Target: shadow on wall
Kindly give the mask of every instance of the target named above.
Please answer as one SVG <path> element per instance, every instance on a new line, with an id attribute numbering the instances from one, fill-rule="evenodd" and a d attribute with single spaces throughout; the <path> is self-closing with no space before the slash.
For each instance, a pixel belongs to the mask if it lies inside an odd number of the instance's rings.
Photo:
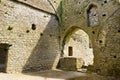
<path id="1" fill-rule="evenodd" d="M 20 4 L 27 7 L 32 9 L 37 10 L 44 13 L 48 15 L 50 15 L 50 19 L 47 25 L 42 33 L 38 32 L 40 33 L 36 33 L 40 35 L 40 37 L 37 43 L 36 44 L 36 45 L 32 51 L 31 54 L 28 59 L 26 63 L 23 68 L 23 72 L 22 70 L 23 73 L 29 71 L 39 71 L 52 69 L 59 52 L 59 34 L 58 21 L 55 15 L 46 12 L 38 9 L 25 3 L 23 3 L 18 1 L 10 0 L 16 2 L 18 4 Z M 44 18 L 48 18 L 48 16 L 44 16 Z M 32 26 L 35 27 L 35 25 Z M 41 25 L 40 27 L 42 27 Z"/>
<path id="2" fill-rule="evenodd" d="M 52 68 L 57 55 L 59 51 L 58 38 L 57 34 L 55 34 L 56 32 L 54 31 L 58 31 L 56 26 L 51 25 L 53 24 L 53 20 L 50 20 L 50 21 L 46 27 L 43 33 L 40 33 L 40 37 L 41 36 L 36 45 L 32 51 L 32 52 L 26 63 L 26 64 L 23 69 L 23 70 L 27 71 L 25 70 L 30 71 L 28 70 L 32 71 L 30 70 L 35 71 L 44 70 L 48 70 Z M 56 28 L 57 29 L 52 29 L 52 28 Z"/>

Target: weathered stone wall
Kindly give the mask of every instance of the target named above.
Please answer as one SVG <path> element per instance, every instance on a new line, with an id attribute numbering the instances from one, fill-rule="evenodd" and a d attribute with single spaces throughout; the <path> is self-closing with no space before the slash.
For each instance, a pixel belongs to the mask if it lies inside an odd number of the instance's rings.
<path id="1" fill-rule="evenodd" d="M 32 3 L 28 5 L 26 1 L 26 3 L 18 1 L 10 0 L 1 0 L 0 5 L 0 43 L 4 43 L 12 45 L 9 48 L 8 53 L 7 64 L 7 68 L 6 70 L 8 73 L 12 73 L 21 72 L 24 70 L 42 70 L 51 69 L 53 66 L 56 59 L 56 57 L 59 52 L 59 33 L 58 22 L 55 15 L 51 14 L 53 12 L 50 12 L 43 8 L 42 9 L 38 7 L 38 8 L 33 5 L 34 3 L 30 2 Z M 28 0 L 35 2 L 35 6 L 36 4 L 43 5 L 45 4 L 41 2 L 37 3 L 39 1 L 35 0 Z M 48 5 L 48 7 L 51 7 L 51 5 Z M 38 0 L 40 1 L 42 0 Z M 42 3 L 40 4 L 38 3 Z M 47 5 L 47 2 L 46 3 Z"/>
<path id="2" fill-rule="evenodd" d="M 96 62 L 96 67 L 99 71 L 100 68 L 100 73 L 104 73 L 104 72 L 110 75 L 118 76 L 120 75 L 119 70 L 120 72 L 120 61 L 119 63 L 120 59 L 120 9 L 118 10 L 116 10 L 110 18 L 109 17 L 107 21 L 106 19 L 106 24 L 105 22 L 101 28 L 100 33 L 98 38 L 99 42 L 96 46 L 95 53 L 96 53 L 95 64 Z M 97 54 L 98 52 L 98 56 Z M 99 63 L 101 64 L 98 64 Z"/>
<path id="3" fill-rule="evenodd" d="M 64 40 L 68 33 L 72 31 L 72 29 L 76 28 L 76 27 L 81 29 L 85 31 L 89 36 L 92 43 L 92 45 L 94 52 L 94 68 L 90 68 L 90 70 L 92 70 L 100 74 L 105 75 L 112 75 L 116 76 L 120 75 L 119 73 L 120 69 L 120 61 L 119 63 L 120 57 L 120 19 L 120 5 L 118 0 L 63 0 L 62 3 L 62 7 L 61 12 L 62 10 L 61 16 L 62 14 L 61 19 L 62 24 L 61 27 L 61 43 L 64 44 Z"/>
<path id="4" fill-rule="evenodd" d="M 60 2 L 62 0 L 56 0 L 58 1 L 52 0 L 0 0 L 0 43 L 2 44 L 6 44 L 10 45 L 8 49 L 7 68 L 7 73 L 21 72 L 24 70 L 43 70 L 50 69 L 56 65 L 56 58 L 58 59 L 57 55 L 59 54 L 59 43 L 60 37 L 61 39 L 61 44 L 62 46 L 60 47 L 63 51 L 64 41 L 64 40 L 68 35 L 69 32 L 71 35 L 75 28 L 78 28 L 83 30 L 89 35 L 90 43 L 90 47 L 92 47 L 94 51 L 94 64 L 92 68 L 89 69 L 92 70 L 100 74 L 109 75 L 113 75 L 115 76 L 120 75 L 119 73 L 120 69 L 120 61 L 119 63 L 120 57 L 120 15 L 120 7 L 119 0 L 63 0 L 61 5 Z M 59 15 L 57 19 L 55 15 L 59 7 Z M 60 28 L 58 24 L 58 19 L 59 19 L 59 23 L 62 23 L 61 24 Z M 61 37 L 59 35 L 59 28 L 61 32 Z"/>

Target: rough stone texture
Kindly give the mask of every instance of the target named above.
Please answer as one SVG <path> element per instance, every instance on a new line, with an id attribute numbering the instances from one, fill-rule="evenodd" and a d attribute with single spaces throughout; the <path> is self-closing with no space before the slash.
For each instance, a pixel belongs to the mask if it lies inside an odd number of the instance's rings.
<path id="1" fill-rule="evenodd" d="M 52 15 L 48 13 L 43 12 L 37 9 L 27 5 L 23 3 L 15 2 L 17 1 L 6 0 L 2 0 L 0 4 L 0 43 L 5 43 L 11 45 L 9 48 L 8 53 L 7 63 L 7 67 L 6 71 L 9 73 L 12 73 L 21 72 L 24 70 L 43 70 L 50 69 L 52 68 L 57 55 L 59 52 L 59 42 L 58 38 L 59 34 L 58 26 L 58 22 L 55 15 Z"/>
<path id="2" fill-rule="evenodd" d="M 103 73 L 105 72 L 110 75 L 118 76 L 120 75 L 119 71 L 120 73 L 120 30 L 119 32 L 120 28 L 120 9 L 116 10 L 112 16 L 113 17 L 108 18 L 108 20 L 106 20 L 106 22 L 103 26 L 101 30 L 101 34 L 100 32 L 98 40 L 105 41 L 104 44 L 101 42 L 99 42 L 99 46 L 96 46 L 95 53 L 98 53 L 98 49 L 99 51 L 99 55 L 96 56 L 95 61 L 96 59 L 95 63 L 99 63 L 101 64 L 96 64 L 98 69 L 100 69 L 100 72 Z M 101 58 L 98 58 L 99 57 Z M 100 67 L 101 66 L 103 67 Z"/>
<path id="3" fill-rule="evenodd" d="M 60 66 L 59 67 L 60 69 L 70 71 L 68 70 L 76 71 L 82 67 L 84 62 L 83 61 L 81 58 L 71 57 L 63 57 L 65 58 L 60 58 L 60 65 L 59 63 Z"/>
<path id="4" fill-rule="evenodd" d="M 94 63 L 92 68 L 89 67 L 89 69 L 94 71 L 100 74 L 105 75 L 120 76 L 120 72 L 119 74 L 120 68 L 120 34 L 120 5 L 117 0 L 63 0 L 62 3 L 62 11 L 61 20 L 62 24 L 61 29 L 61 43 L 63 47 L 65 45 L 64 42 L 65 39 L 69 32 L 70 33 L 72 34 L 74 31 L 74 29 L 78 28 L 83 30 L 88 34 L 92 44 L 93 45 L 89 44 L 92 46 L 94 55 Z M 97 25 L 95 26 L 89 27 L 88 24 L 88 19 L 87 12 L 89 8 L 91 5 L 95 5 L 97 7 L 98 11 L 98 21 L 99 21 Z M 64 50 L 64 48 L 62 48 L 60 49 Z M 63 52 L 62 54 L 64 54 Z"/>

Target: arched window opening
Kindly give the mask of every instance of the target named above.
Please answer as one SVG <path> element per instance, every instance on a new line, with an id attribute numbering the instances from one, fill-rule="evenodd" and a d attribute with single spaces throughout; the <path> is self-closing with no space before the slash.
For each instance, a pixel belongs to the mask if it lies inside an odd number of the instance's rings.
<path id="1" fill-rule="evenodd" d="M 92 5 L 91 4 L 87 11 L 88 24 L 89 28 L 91 26 L 95 26 L 99 24 L 98 18 L 98 14 L 97 7 L 98 6 Z"/>

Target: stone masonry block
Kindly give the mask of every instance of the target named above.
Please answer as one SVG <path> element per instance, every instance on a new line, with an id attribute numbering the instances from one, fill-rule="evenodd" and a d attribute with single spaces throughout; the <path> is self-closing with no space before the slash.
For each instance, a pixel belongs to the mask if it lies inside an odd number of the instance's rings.
<path id="1" fill-rule="evenodd" d="M 71 57 L 64 57 L 60 59 L 60 64 L 59 62 L 60 68 L 60 69 L 70 71 L 76 71 L 81 68 L 83 64 L 83 60 L 81 58 Z"/>

